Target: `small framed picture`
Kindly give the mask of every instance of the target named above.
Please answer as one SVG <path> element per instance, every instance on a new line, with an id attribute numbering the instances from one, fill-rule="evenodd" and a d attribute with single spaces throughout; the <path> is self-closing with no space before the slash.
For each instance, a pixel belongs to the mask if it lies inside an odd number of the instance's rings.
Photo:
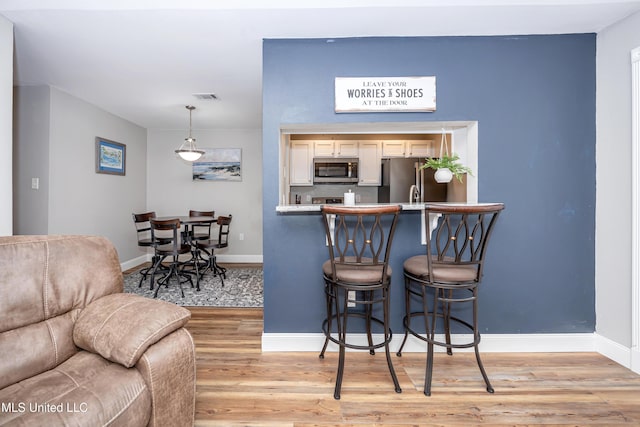
<path id="1" fill-rule="evenodd" d="M 96 154 L 95 161 L 96 173 L 119 175 L 125 175 L 126 171 L 126 145 L 100 137 L 96 137 L 95 141 L 96 147 Z"/>

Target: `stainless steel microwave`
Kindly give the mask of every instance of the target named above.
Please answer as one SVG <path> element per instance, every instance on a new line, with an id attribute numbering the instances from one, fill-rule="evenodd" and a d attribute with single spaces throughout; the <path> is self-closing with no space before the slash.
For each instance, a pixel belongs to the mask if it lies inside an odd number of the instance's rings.
<path id="1" fill-rule="evenodd" d="M 358 183 L 358 158 L 314 158 L 314 183 Z"/>

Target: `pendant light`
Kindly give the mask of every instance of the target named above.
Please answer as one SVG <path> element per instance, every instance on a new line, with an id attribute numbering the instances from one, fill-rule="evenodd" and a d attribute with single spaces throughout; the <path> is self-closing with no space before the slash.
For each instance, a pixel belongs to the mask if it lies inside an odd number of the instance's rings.
<path id="1" fill-rule="evenodd" d="M 189 111 L 189 134 L 188 136 L 179 148 L 175 150 L 175 153 L 179 155 L 183 159 L 187 161 L 192 162 L 200 158 L 204 154 L 204 150 L 198 150 L 195 143 L 196 139 L 191 136 L 192 124 L 192 112 L 196 107 L 189 105 L 185 106 Z"/>

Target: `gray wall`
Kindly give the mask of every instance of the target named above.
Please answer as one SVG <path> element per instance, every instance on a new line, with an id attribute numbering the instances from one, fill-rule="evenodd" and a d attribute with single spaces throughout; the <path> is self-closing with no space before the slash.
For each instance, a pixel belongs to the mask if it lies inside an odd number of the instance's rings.
<path id="1" fill-rule="evenodd" d="M 327 256 L 320 215 L 279 215 L 274 211 L 278 201 L 278 151 L 279 131 L 281 124 L 478 120 L 478 202 L 505 202 L 506 208 L 493 235 L 481 291 L 480 326 L 485 333 L 587 333 L 595 331 L 594 237 L 595 233 L 595 84 L 596 36 L 592 34 L 551 36 L 395 38 L 364 38 L 319 40 L 266 40 L 263 45 L 263 136 L 265 332 L 319 332 L 324 313 L 323 285 L 319 267 Z M 378 113 L 338 114 L 334 113 L 334 78 L 338 76 L 437 76 L 437 110 L 432 113 Z M 419 243 L 417 215 L 403 214 L 398 224 L 391 263 L 393 269 L 391 313 L 393 331 L 402 331 L 402 260 L 424 250 Z"/>
<path id="2" fill-rule="evenodd" d="M 640 13 L 636 13 L 623 21 L 599 33 L 597 40 L 597 142 L 597 175 L 596 232 L 596 301 L 597 333 L 626 347 L 631 347 L 632 322 L 631 305 L 631 177 L 631 146 L 632 140 L 631 105 L 631 65 L 630 50 L 640 46 Z"/>
<path id="3" fill-rule="evenodd" d="M 41 197 L 48 197 L 47 215 L 38 214 L 33 221 L 19 221 L 20 227 L 14 230 L 14 234 L 33 234 L 45 231 L 49 234 L 91 234 L 107 236 L 117 248 L 121 262 L 140 256 L 130 213 L 144 209 L 146 205 L 146 130 L 57 89 L 34 89 L 18 88 L 16 106 L 21 115 L 19 129 L 25 129 L 33 121 L 39 122 L 38 126 L 46 127 L 46 113 L 48 109 L 48 135 L 42 127 L 29 134 L 18 133 L 17 145 L 21 154 L 41 150 L 38 156 L 45 156 L 48 144 L 48 159 L 38 157 L 36 167 L 30 166 L 31 159 L 27 156 L 18 155 L 15 166 L 19 171 L 26 170 L 25 174 L 18 172 L 19 181 L 15 183 L 15 197 L 20 210 L 24 212 L 42 208 L 42 200 L 31 199 L 31 177 L 40 177 Z M 95 174 L 95 136 L 126 144 L 126 176 Z"/>
<path id="4" fill-rule="evenodd" d="M 12 112 L 13 106 L 12 102 L 13 70 L 13 24 L 3 17 L 0 17 L 0 64 L 4 64 L 0 68 L 0 150 L 3 154 L 0 158 L 0 235 L 12 235 L 12 219 L 13 215 L 12 208 L 12 169 Z"/>
<path id="5" fill-rule="evenodd" d="M 174 150 L 184 138 L 186 130 L 149 130 L 144 129 L 57 89 L 44 86 L 16 87 L 15 177 L 14 189 L 15 211 L 15 234 L 95 234 L 107 236 L 118 249 L 121 262 L 139 261 L 147 253 L 138 249 L 131 213 L 154 210 L 160 215 L 187 215 L 189 209 L 209 210 L 214 208 L 218 214 L 234 214 L 230 247 L 220 255 L 220 259 L 239 262 L 262 262 L 261 157 L 261 143 L 260 130 L 194 130 L 194 135 L 202 147 L 237 147 L 243 150 L 243 182 L 192 182 L 191 165 L 176 158 Z M 95 174 L 95 136 L 126 144 L 126 176 Z M 40 179 L 40 190 L 31 190 L 31 180 L 34 176 Z"/>
<path id="6" fill-rule="evenodd" d="M 14 162 L 15 166 L 14 174 L 16 178 L 14 192 L 14 230 L 16 234 L 47 234 L 49 225 L 49 143 L 50 121 L 50 88 L 46 86 L 15 87 Z M 32 189 L 32 178 L 39 178 L 39 189 Z"/>
<path id="7" fill-rule="evenodd" d="M 192 180 L 192 164 L 178 159 L 174 151 L 184 140 L 187 135 L 187 129 L 173 130 L 149 129 L 148 134 L 148 180 L 147 203 L 148 210 L 156 211 L 158 216 L 175 215 L 187 215 L 190 209 L 201 210 L 215 210 L 216 215 L 233 214 L 229 247 L 219 254 L 219 260 L 237 262 L 262 262 L 262 167 L 261 136 L 260 129 L 219 129 L 213 130 L 193 129 L 193 135 L 199 148 L 242 148 L 242 182 L 228 181 L 205 182 Z M 244 240 L 240 240 L 240 234 L 244 234 Z"/>

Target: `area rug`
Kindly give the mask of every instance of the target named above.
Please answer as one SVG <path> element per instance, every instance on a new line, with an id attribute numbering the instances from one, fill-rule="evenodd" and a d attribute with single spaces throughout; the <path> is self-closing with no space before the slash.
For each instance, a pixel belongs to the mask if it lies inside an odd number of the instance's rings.
<path id="1" fill-rule="evenodd" d="M 263 307 L 263 276 L 261 268 L 227 268 L 223 287 L 220 278 L 207 272 L 200 281 L 200 291 L 195 290 L 195 279 L 193 280 L 194 288 L 190 286 L 188 282 L 182 285 L 185 296 L 181 296 L 180 287 L 175 278 L 170 279 L 168 286 L 161 286 L 156 299 L 167 301 L 183 306 L 237 307 Z M 124 274 L 124 291 L 144 296 L 153 299 L 155 290 L 149 290 L 149 278 L 143 281 L 142 286 L 138 287 L 140 280 L 139 269 L 129 274 Z M 155 281 L 162 276 L 158 274 Z"/>

